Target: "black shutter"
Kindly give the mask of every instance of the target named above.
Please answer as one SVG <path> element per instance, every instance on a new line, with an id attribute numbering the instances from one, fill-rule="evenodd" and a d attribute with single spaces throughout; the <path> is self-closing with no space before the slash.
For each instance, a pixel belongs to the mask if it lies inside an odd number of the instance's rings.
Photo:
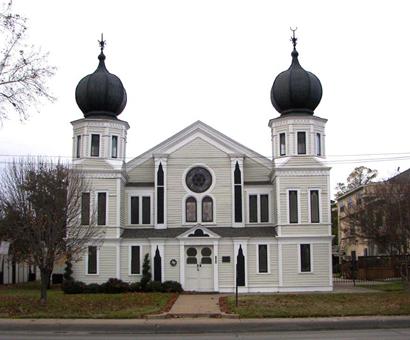
<path id="1" fill-rule="evenodd" d="M 80 158 L 81 154 L 81 135 L 78 135 L 77 138 L 76 153 L 76 158 Z"/>
<path id="2" fill-rule="evenodd" d="M 159 224 L 163 224 L 164 222 L 164 174 L 162 166 L 162 164 L 160 164 L 157 173 L 157 223 Z"/>
<path id="3" fill-rule="evenodd" d="M 319 194 L 318 190 L 311 190 L 310 193 L 310 207 L 311 219 L 311 223 L 318 223 L 320 222 L 319 213 Z"/>
<path id="4" fill-rule="evenodd" d="M 241 173 L 240 168 L 238 162 L 236 162 L 234 173 L 234 200 L 235 218 L 235 222 L 237 223 L 241 223 L 242 221 L 242 190 L 241 177 Z"/>
<path id="5" fill-rule="evenodd" d="M 261 222 L 268 222 L 269 220 L 269 195 L 265 194 L 261 195 L 260 196 L 260 207 L 261 211 L 260 214 Z"/>
<path id="6" fill-rule="evenodd" d="M 97 274 L 97 247 L 95 246 L 89 246 L 88 249 L 88 274 Z"/>
<path id="7" fill-rule="evenodd" d="M 157 190 L 157 223 L 159 224 L 163 224 L 164 222 L 164 188 L 162 187 L 158 187 Z"/>
<path id="8" fill-rule="evenodd" d="M 268 262 L 267 249 L 267 245 L 265 244 L 263 245 L 258 245 L 258 258 L 259 262 L 258 265 L 259 273 L 267 273 L 268 271 Z"/>
<path id="9" fill-rule="evenodd" d="M 240 185 L 235 185 L 234 193 L 235 205 L 235 222 L 237 223 L 241 223 L 242 221 L 242 190 Z"/>
<path id="10" fill-rule="evenodd" d="M 310 251 L 310 244 L 302 244 L 300 245 L 300 249 L 301 255 L 300 253 L 301 263 L 301 272 L 310 272 L 311 270 Z"/>
<path id="11" fill-rule="evenodd" d="M 249 222 L 257 222 L 257 195 L 250 195 L 249 198 L 249 214 L 250 214 L 249 218 Z"/>
<path id="12" fill-rule="evenodd" d="M 162 186 L 164 185 L 164 174 L 162 166 L 162 164 L 160 164 L 158 168 L 157 175 L 157 185 Z"/>
<path id="13" fill-rule="evenodd" d="M 282 156 L 286 155 L 286 138 L 285 133 L 281 133 L 280 136 L 280 156 Z"/>
<path id="14" fill-rule="evenodd" d="M 112 144 L 111 157 L 113 158 L 117 158 L 118 156 L 118 136 L 112 136 Z"/>
<path id="15" fill-rule="evenodd" d="M 161 261 L 162 263 L 161 258 L 158 247 L 157 247 L 154 258 L 154 281 L 162 282 L 162 270 L 161 265 L 162 267 Z"/>
<path id="16" fill-rule="evenodd" d="M 91 139 L 91 156 L 98 157 L 99 157 L 100 140 L 100 136 L 96 134 L 92 134 Z"/>
<path id="17" fill-rule="evenodd" d="M 143 197 L 142 200 L 142 224 L 149 224 L 151 223 L 150 218 L 150 197 Z"/>
<path id="18" fill-rule="evenodd" d="M 90 193 L 82 193 L 81 202 L 81 224 L 84 225 L 89 225 L 90 223 Z"/>
<path id="19" fill-rule="evenodd" d="M 140 274 L 140 247 L 138 246 L 132 246 L 131 249 L 131 274 Z"/>
<path id="20" fill-rule="evenodd" d="M 306 154 L 306 133 L 304 132 L 299 132 L 297 133 L 298 149 L 298 154 Z"/>
<path id="21" fill-rule="evenodd" d="M 316 154 L 317 156 L 321 156 L 321 137 L 320 133 L 317 133 L 316 136 Z"/>
<path id="22" fill-rule="evenodd" d="M 293 190 L 289 191 L 289 217 L 290 223 L 298 223 L 298 202 L 297 191 Z"/>
<path id="23" fill-rule="evenodd" d="M 236 270 L 237 282 L 237 286 L 245 286 L 245 258 L 243 254 L 242 247 L 240 246 L 238 251 L 237 260 Z"/>
<path id="24" fill-rule="evenodd" d="M 97 220 L 98 225 L 106 225 L 106 193 L 98 193 L 98 222 Z"/>
<path id="25" fill-rule="evenodd" d="M 135 196 L 131 197 L 131 224 L 139 224 L 139 198 L 138 196 Z"/>

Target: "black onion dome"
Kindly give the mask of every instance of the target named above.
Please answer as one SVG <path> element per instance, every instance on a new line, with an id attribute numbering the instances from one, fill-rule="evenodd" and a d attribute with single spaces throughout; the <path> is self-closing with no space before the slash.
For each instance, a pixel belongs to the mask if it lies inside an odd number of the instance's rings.
<path id="1" fill-rule="evenodd" d="M 274 81 L 271 91 L 271 101 L 274 107 L 281 115 L 285 114 L 294 113 L 314 114 L 314 111 L 320 102 L 322 95 L 322 87 L 319 79 L 314 74 L 303 69 L 298 60 L 298 53 L 295 46 L 291 54 L 292 58 L 292 62 L 289 69 L 279 74 Z"/>
<path id="2" fill-rule="evenodd" d="M 105 65 L 105 56 L 102 50 L 99 56 L 98 55 L 99 64 L 95 72 L 84 77 L 78 84 L 75 91 L 76 101 L 79 107 L 84 114 L 84 118 L 93 117 L 116 118 L 125 108 L 127 101 L 127 96 L 126 91 L 120 79 L 115 75 L 108 72 Z"/>

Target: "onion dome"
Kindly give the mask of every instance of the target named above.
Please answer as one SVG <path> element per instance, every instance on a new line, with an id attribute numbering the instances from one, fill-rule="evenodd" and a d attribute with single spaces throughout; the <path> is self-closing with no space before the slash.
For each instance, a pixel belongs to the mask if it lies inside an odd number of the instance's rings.
<path id="1" fill-rule="evenodd" d="M 120 79 L 116 75 L 109 73 L 105 65 L 105 56 L 103 52 L 105 42 L 102 35 L 99 43 L 102 51 L 98 57 L 100 63 L 94 73 L 88 75 L 81 79 L 76 88 L 75 95 L 77 104 L 83 113 L 85 118 L 90 117 L 110 118 L 115 119 L 125 108 L 127 101 L 127 96 L 126 91 Z"/>
<path id="2" fill-rule="evenodd" d="M 291 54 L 292 58 L 292 62 L 289 69 L 279 74 L 274 81 L 271 91 L 271 101 L 275 109 L 282 115 L 293 113 L 300 114 L 308 114 L 313 115 L 315 109 L 320 102 L 322 95 L 322 87 L 319 79 L 314 74 L 303 69 L 298 60 L 298 53 L 296 49 L 297 38 L 295 36 L 295 30 L 293 30 L 293 37 L 291 38 L 293 45 L 293 50 Z"/>

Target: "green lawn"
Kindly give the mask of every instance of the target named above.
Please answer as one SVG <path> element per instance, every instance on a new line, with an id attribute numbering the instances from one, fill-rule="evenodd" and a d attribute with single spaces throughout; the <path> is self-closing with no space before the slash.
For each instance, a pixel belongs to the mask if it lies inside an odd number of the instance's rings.
<path id="1" fill-rule="evenodd" d="M 404 284 L 402 281 L 393 281 L 393 282 L 377 284 L 373 285 L 363 285 L 359 284 L 356 286 L 361 287 L 368 288 L 380 291 L 388 292 L 392 292 L 397 291 L 395 292 L 402 291 L 405 289 Z"/>
<path id="2" fill-rule="evenodd" d="M 283 294 L 239 296 L 239 306 L 235 307 L 235 298 L 232 296 L 222 299 L 227 299 L 226 304 L 228 312 L 239 314 L 241 318 L 265 318 L 288 317 L 310 317 L 345 316 L 374 315 L 410 315 L 410 293 L 396 292 L 359 293 L 351 294 Z"/>
<path id="3" fill-rule="evenodd" d="M 140 318 L 148 314 L 154 314 L 159 313 L 165 309 L 177 295 L 169 293 L 135 293 L 113 294 L 88 294 L 66 295 L 58 288 L 52 289 L 48 291 L 48 303 L 46 307 L 39 304 L 39 288 L 35 285 L 30 284 L 17 287 L 0 287 L 0 318 L 111 318 Z"/>

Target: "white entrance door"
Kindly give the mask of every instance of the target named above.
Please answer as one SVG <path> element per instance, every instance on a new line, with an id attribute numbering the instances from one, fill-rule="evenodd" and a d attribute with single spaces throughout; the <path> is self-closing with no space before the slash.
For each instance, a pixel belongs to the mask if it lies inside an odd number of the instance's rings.
<path id="1" fill-rule="evenodd" d="M 185 290 L 190 291 L 213 291 L 214 287 L 213 280 L 213 263 L 212 246 L 187 246 L 185 249 Z"/>

